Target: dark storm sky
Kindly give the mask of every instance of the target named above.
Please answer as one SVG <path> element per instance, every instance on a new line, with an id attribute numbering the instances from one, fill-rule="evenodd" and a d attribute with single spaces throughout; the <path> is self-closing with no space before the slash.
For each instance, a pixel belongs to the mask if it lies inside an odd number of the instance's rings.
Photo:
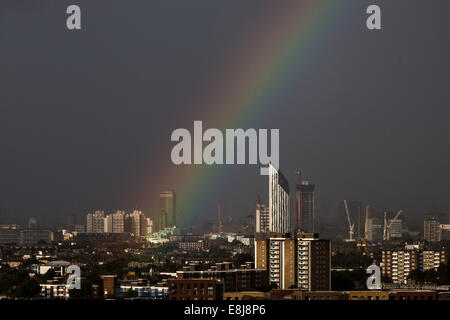
<path id="1" fill-rule="evenodd" d="M 275 4 L 271 0 L 100 1 L 35 1 L 1 0 L 0 9 L 0 223 L 25 221 L 29 216 L 36 216 L 44 223 L 63 222 L 68 212 L 81 216 L 98 207 L 105 210 L 132 209 L 137 205 L 153 215 L 157 212 L 160 189 L 177 189 L 178 185 L 168 186 L 154 180 L 155 173 L 170 167 L 170 132 L 179 127 L 192 128 L 192 121 L 201 118 L 203 106 L 192 106 L 212 83 L 218 80 L 229 57 L 239 51 L 244 31 L 256 24 Z M 450 2 L 446 0 L 418 1 L 365 1 L 337 0 L 345 7 L 315 48 L 304 69 L 273 103 L 280 107 L 269 117 L 255 117 L 248 126 L 260 128 L 280 128 L 281 168 L 294 189 L 296 168 L 302 168 L 316 185 L 320 214 L 333 222 L 339 200 L 362 200 L 381 209 L 404 210 L 408 221 L 418 221 L 433 204 L 446 211 L 450 203 L 450 58 L 449 23 Z M 213 191 L 198 204 L 198 218 L 215 218 L 215 203 L 222 202 L 228 214 L 238 217 L 252 213 L 258 193 L 266 197 L 267 178 L 258 176 L 259 167 L 247 166 L 243 168 L 219 168 L 226 173 L 218 178 Z M 379 4 L 382 9 L 382 31 L 370 32 L 365 27 L 365 8 L 370 4 Z M 66 6 L 75 3 L 82 7 L 82 31 L 70 32 L 65 28 Z M 186 108 L 194 108 L 192 118 L 186 117 Z M 179 194 L 179 207 L 183 207 L 183 195 Z"/>

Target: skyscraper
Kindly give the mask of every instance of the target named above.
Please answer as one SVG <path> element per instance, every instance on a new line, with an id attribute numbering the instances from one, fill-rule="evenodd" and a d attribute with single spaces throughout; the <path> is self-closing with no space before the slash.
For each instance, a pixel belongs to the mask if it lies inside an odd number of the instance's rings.
<path id="1" fill-rule="evenodd" d="M 160 193 L 160 228 L 161 230 L 167 227 L 171 227 L 176 226 L 177 221 L 176 216 L 176 196 L 175 192 L 171 191 L 164 191 Z"/>
<path id="2" fill-rule="evenodd" d="M 428 241 L 429 242 L 439 242 L 441 239 L 441 231 L 440 224 L 439 220 L 437 216 L 425 216 L 424 225 L 424 240 Z"/>
<path id="3" fill-rule="evenodd" d="M 288 182 L 284 176 L 281 172 L 276 170 L 270 163 L 269 165 L 269 231 L 277 233 L 288 233 L 290 230 L 289 198 L 289 186 Z"/>
<path id="4" fill-rule="evenodd" d="M 297 191 L 296 196 L 296 201 L 297 205 L 296 212 L 297 216 L 295 220 L 297 224 L 295 227 L 297 231 L 310 233 L 314 233 L 314 222 L 315 202 L 314 193 L 315 189 L 315 185 L 310 183 L 308 180 L 302 180 L 301 185 L 297 184 L 296 187 Z"/>

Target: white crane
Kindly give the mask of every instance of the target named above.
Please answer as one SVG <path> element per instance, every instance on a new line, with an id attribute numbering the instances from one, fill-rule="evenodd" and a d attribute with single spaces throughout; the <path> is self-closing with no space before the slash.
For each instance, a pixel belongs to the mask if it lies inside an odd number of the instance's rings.
<path id="1" fill-rule="evenodd" d="M 350 242 L 354 241 L 353 237 L 354 231 L 354 224 L 351 223 L 351 220 L 348 208 L 347 201 L 348 200 L 344 200 L 344 204 L 348 221 L 349 227 L 349 239 L 345 240 L 349 242 Z"/>
<path id="2" fill-rule="evenodd" d="M 391 218 L 389 225 L 387 222 L 387 212 L 384 212 L 384 223 L 383 236 L 383 240 L 390 240 L 390 233 L 389 231 L 394 221 L 398 220 L 397 219 L 403 211 L 401 210 L 400 209 L 392 220 Z"/>

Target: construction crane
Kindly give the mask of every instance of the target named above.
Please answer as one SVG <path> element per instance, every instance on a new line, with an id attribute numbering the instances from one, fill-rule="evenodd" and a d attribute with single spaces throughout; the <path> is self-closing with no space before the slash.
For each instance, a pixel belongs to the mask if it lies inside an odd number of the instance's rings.
<path id="1" fill-rule="evenodd" d="M 348 221 L 349 227 L 349 239 L 345 240 L 348 242 L 352 242 L 354 241 L 353 237 L 354 231 L 354 224 L 351 223 L 351 220 L 348 208 L 347 200 L 344 200 L 344 204 Z"/>
<path id="2" fill-rule="evenodd" d="M 384 215 L 384 223 L 383 236 L 383 240 L 390 240 L 390 229 L 394 221 L 398 220 L 397 219 L 403 211 L 404 210 L 399 210 L 393 219 L 391 219 L 389 225 L 387 222 L 387 213 L 385 210 Z"/>

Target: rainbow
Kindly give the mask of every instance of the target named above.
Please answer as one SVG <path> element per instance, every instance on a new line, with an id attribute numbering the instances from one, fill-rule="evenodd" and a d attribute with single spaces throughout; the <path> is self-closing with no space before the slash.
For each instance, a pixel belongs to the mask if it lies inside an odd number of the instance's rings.
<path id="1" fill-rule="evenodd" d="M 286 88 L 293 76 L 297 76 L 313 54 L 315 49 L 326 39 L 326 34 L 330 25 L 343 10 L 347 2 L 339 0 L 281 1 L 278 9 L 267 12 L 267 17 L 263 17 L 260 22 L 245 33 L 236 60 L 231 61 L 228 74 L 220 76 L 220 82 L 207 90 L 205 96 L 197 103 L 205 108 L 204 116 L 194 120 L 202 120 L 207 127 L 224 128 L 242 128 L 250 118 L 269 114 L 274 105 L 270 106 L 267 101 L 272 100 Z M 176 191 L 178 199 L 177 207 L 182 211 L 180 222 L 186 225 L 197 213 L 198 202 L 213 188 L 212 183 L 217 180 L 218 170 L 197 165 L 183 166 L 178 167 L 173 165 L 160 172 L 159 182 L 161 189 L 172 189 Z"/>

